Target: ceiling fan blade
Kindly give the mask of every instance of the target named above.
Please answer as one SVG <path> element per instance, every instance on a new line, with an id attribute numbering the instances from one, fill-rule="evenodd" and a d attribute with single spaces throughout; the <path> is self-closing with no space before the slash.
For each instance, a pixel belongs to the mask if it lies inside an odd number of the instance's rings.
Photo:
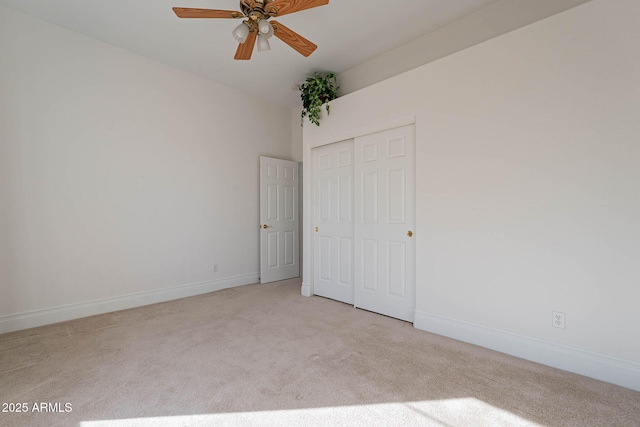
<path id="1" fill-rule="evenodd" d="M 307 57 L 313 53 L 317 48 L 318 46 L 278 22 L 274 21 L 270 21 L 274 28 L 274 35 L 290 46 L 304 56 Z"/>
<path id="2" fill-rule="evenodd" d="M 273 7 L 278 11 L 273 16 L 280 16 L 304 10 L 312 8 L 329 4 L 329 0 L 275 0 L 266 5 L 266 11 L 271 12 Z"/>
<path id="3" fill-rule="evenodd" d="M 243 13 L 238 11 L 224 10 L 201 9 L 195 8 L 184 8 L 174 7 L 173 10 L 179 18 L 240 18 L 244 17 Z"/>
<path id="4" fill-rule="evenodd" d="M 254 49 L 254 46 L 256 42 L 256 33 L 253 32 L 249 34 L 245 43 L 239 44 L 238 48 L 234 57 L 235 60 L 247 60 L 251 59 L 252 53 Z"/>

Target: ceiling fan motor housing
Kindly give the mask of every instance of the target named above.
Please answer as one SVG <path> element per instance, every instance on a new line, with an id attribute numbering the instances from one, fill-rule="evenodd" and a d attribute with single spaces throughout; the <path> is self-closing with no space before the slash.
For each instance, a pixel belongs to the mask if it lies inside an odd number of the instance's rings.
<path id="1" fill-rule="evenodd" d="M 273 16 L 274 14 L 273 12 L 277 13 L 277 10 L 269 11 L 264 7 L 270 2 L 267 0 L 240 0 L 240 6 L 243 12 L 248 18 L 252 20 L 257 21 L 261 19 L 267 19 Z"/>

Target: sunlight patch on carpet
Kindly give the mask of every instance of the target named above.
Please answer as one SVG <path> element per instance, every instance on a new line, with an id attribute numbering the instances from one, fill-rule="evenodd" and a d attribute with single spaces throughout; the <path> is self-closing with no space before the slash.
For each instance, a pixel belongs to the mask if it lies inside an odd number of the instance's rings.
<path id="1" fill-rule="evenodd" d="M 140 418 L 112 420 L 82 421 L 78 427 L 162 427 L 246 426 L 259 425 L 263 426 L 330 425 L 368 426 L 375 425 L 411 425 L 449 427 L 466 425 L 483 426 L 513 426 L 542 427 L 541 424 L 534 423 L 510 412 L 493 406 L 474 398 L 464 398 L 433 401 L 405 402 L 336 407 L 249 412 Z"/>

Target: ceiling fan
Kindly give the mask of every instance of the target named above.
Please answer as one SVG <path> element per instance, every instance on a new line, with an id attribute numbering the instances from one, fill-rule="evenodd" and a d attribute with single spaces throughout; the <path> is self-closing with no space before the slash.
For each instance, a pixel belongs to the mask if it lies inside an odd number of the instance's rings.
<path id="1" fill-rule="evenodd" d="M 317 49 L 316 45 L 280 23 L 269 19 L 304 10 L 329 4 L 329 0 L 240 0 L 240 11 L 187 8 L 174 7 L 173 10 L 179 18 L 228 18 L 235 19 L 248 18 L 234 29 L 233 35 L 239 43 L 234 59 L 239 60 L 250 60 L 256 40 L 260 51 L 270 50 L 268 39 L 274 35 L 304 56 L 307 57 Z"/>

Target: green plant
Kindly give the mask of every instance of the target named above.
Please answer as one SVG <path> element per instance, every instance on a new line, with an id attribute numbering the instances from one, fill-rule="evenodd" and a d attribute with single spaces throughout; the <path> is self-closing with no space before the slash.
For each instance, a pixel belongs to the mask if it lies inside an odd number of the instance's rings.
<path id="1" fill-rule="evenodd" d="M 317 126 L 319 126 L 320 113 L 322 105 L 326 103 L 326 110 L 329 115 L 330 109 L 328 102 L 337 98 L 337 93 L 338 89 L 336 77 L 334 73 L 328 73 L 325 75 L 315 72 L 312 77 L 307 78 L 305 82 L 300 86 L 301 98 L 303 102 L 303 109 L 301 113 L 301 126 L 304 122 L 304 118 L 308 116 L 309 120 Z"/>

